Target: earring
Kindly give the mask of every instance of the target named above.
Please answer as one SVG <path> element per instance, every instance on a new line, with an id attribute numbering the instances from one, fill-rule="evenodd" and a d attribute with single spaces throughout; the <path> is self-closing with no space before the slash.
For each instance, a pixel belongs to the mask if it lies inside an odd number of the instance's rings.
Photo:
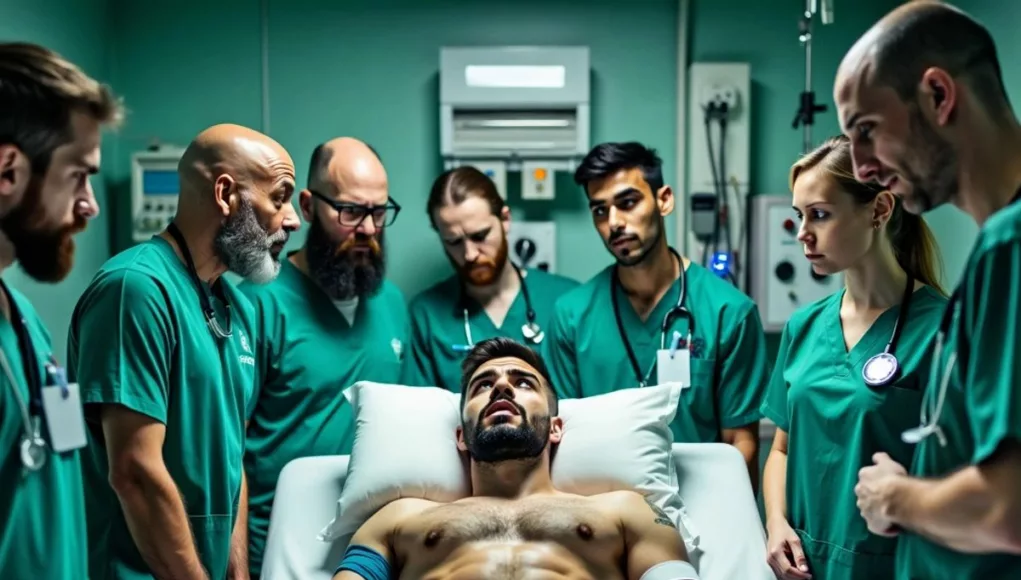
<path id="1" fill-rule="evenodd" d="M 877 230 L 880 229 L 881 223 L 879 220 L 875 220 L 873 223 L 873 227 Z"/>

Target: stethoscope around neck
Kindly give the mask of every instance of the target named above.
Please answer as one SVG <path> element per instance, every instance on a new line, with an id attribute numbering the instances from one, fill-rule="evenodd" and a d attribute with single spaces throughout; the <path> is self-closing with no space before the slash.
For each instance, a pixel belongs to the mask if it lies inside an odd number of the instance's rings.
<path id="1" fill-rule="evenodd" d="M 533 308 L 527 286 L 522 272 L 514 263 L 509 264 L 514 270 L 519 280 L 526 307 L 526 322 L 522 325 L 521 330 L 522 335 L 525 341 L 533 345 L 538 345 L 543 341 L 545 336 L 544 332 L 537 322 L 537 316 Z M 468 309 L 465 305 L 463 309 L 464 328 L 466 343 L 469 348 L 474 347 L 474 343 L 471 328 Z"/>
<path id="2" fill-rule="evenodd" d="M 683 261 L 677 251 L 672 248 L 668 248 L 677 263 L 679 270 L 679 294 L 676 304 L 666 313 L 661 324 L 660 341 L 660 351 L 666 348 L 665 338 L 675 317 L 681 317 L 686 319 L 688 324 L 685 348 L 690 349 L 695 325 L 695 320 L 691 312 L 683 305 L 686 297 L 686 272 Z M 637 358 L 628 338 L 623 324 L 617 297 L 617 288 L 620 284 L 616 265 L 612 270 L 610 290 L 617 329 L 628 355 L 634 373 L 640 387 L 646 387 L 656 361 L 654 359 L 647 372 L 643 375 Z"/>
<path id="3" fill-rule="evenodd" d="M 906 322 L 910 303 L 913 295 L 915 281 L 912 276 L 908 275 L 899 313 L 890 339 L 883 352 L 878 353 L 869 358 L 862 370 L 862 376 L 865 383 L 871 387 L 879 388 L 889 386 L 898 376 L 901 367 L 894 351 L 902 330 Z"/>
<path id="4" fill-rule="evenodd" d="M 39 374 L 37 357 L 24 320 L 5 282 L 0 281 L 0 286 L 8 302 L 11 322 L 16 334 L 22 361 L 23 371 L 27 379 L 29 395 L 29 402 L 25 401 L 20 391 L 8 358 L 4 352 L 0 349 L 0 364 L 18 403 L 22 418 L 22 436 L 20 442 L 20 460 L 27 473 L 39 471 L 46 464 L 49 447 L 42 433 L 41 419 L 42 415 L 42 379 Z M 46 366 L 50 373 L 55 375 L 61 387 L 64 397 L 68 397 L 68 387 L 61 370 L 52 362 Z"/>
<path id="5" fill-rule="evenodd" d="M 960 306 L 959 294 L 956 290 L 951 296 L 944 311 L 936 337 L 929 377 L 929 385 L 936 384 L 935 380 L 939 378 L 938 387 L 935 392 L 927 387 L 923 392 L 920 410 L 920 421 L 918 426 L 904 431 L 900 437 L 907 444 L 917 444 L 935 434 L 941 446 L 946 446 L 947 442 L 945 435 L 939 425 L 951 377 L 957 363 L 957 352 L 950 352 L 945 365 L 941 365 L 947 337 L 952 323 L 958 318 Z"/>
<path id="6" fill-rule="evenodd" d="M 226 308 L 227 328 L 223 330 L 216 318 L 216 312 L 212 305 L 210 298 L 202 281 L 199 277 L 190 250 L 184 237 L 177 225 L 172 222 L 167 227 L 168 233 L 173 237 L 185 259 L 189 273 L 195 284 L 200 295 L 200 303 L 207 325 L 212 333 L 218 338 L 225 339 L 232 336 L 232 326 L 231 309 L 229 301 L 223 300 Z"/>

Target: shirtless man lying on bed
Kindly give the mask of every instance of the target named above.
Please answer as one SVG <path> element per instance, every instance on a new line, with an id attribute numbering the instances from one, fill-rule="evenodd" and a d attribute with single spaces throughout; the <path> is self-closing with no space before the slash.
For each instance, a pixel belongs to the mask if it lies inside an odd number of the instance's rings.
<path id="1" fill-rule="evenodd" d="M 462 426 L 456 430 L 458 448 L 469 455 L 473 496 L 449 504 L 404 497 L 377 511 L 355 534 L 333 580 L 523 580 L 527 578 L 587 580 L 697 580 L 695 569 L 687 563 L 684 542 L 667 515 L 635 492 L 623 491 L 585 497 L 561 492 L 553 488 L 550 472 L 551 446 L 561 441 L 563 421 L 557 416 L 557 399 L 542 359 L 529 348 L 507 339 L 497 338 L 478 343 L 464 360 L 461 389 Z"/>

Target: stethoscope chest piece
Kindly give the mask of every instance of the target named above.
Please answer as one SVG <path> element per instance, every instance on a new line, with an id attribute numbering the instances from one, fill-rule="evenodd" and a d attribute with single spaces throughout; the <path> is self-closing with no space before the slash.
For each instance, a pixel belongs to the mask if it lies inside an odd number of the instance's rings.
<path id="1" fill-rule="evenodd" d="M 523 325 L 521 329 L 523 337 L 532 344 L 538 344 L 542 342 L 544 338 L 544 332 L 535 321 L 529 321 Z"/>
<path id="2" fill-rule="evenodd" d="M 20 450 L 21 460 L 25 468 L 29 471 L 34 472 L 39 470 L 45 465 L 47 458 L 47 445 L 44 439 L 37 434 L 32 436 L 23 436 L 21 441 Z"/>
<path id="3" fill-rule="evenodd" d="M 863 368 L 862 373 L 864 381 L 870 386 L 875 387 L 883 387 L 888 385 L 895 377 L 899 369 L 899 364 L 897 358 L 892 354 L 888 352 L 882 352 L 871 357 L 866 363 Z"/>

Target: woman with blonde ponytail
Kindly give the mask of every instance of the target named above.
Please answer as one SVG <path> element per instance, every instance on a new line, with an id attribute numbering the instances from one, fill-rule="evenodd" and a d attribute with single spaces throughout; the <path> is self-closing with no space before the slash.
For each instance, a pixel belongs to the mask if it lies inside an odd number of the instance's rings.
<path id="1" fill-rule="evenodd" d="M 900 440 L 901 432 L 917 424 L 932 335 L 936 332 L 947 299 L 939 281 L 939 257 L 932 235 L 920 217 L 905 212 L 890 191 L 854 179 L 848 139 L 836 136 L 794 164 L 789 175 L 794 207 L 801 221 L 797 236 L 814 271 L 821 274 L 844 273 L 844 289 L 797 311 L 785 325 L 773 375 L 761 410 L 778 428 L 764 472 L 763 489 L 767 519 L 768 562 L 780 579 L 877 580 L 894 577 L 895 538 L 871 534 L 857 509 L 854 488 L 860 468 L 873 464 L 873 454 L 885 452 L 902 465 L 910 465 L 912 447 Z M 891 366 L 889 357 L 875 356 L 889 350 L 897 364 Z"/>

